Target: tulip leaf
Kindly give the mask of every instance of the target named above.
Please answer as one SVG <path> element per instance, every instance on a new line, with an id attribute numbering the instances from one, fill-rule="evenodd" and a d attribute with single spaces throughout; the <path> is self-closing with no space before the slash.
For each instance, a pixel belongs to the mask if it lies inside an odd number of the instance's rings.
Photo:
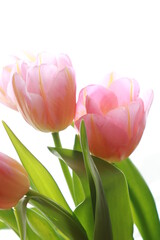
<path id="1" fill-rule="evenodd" d="M 4 121 L 3 123 L 4 127 L 12 143 L 15 148 L 24 167 L 28 173 L 31 180 L 31 182 L 40 193 L 48 197 L 57 202 L 62 206 L 68 211 L 71 212 L 71 211 L 59 188 L 55 181 L 51 175 L 47 170 L 33 155 L 20 141 L 11 130 Z"/>
<path id="2" fill-rule="evenodd" d="M 0 230 L 4 229 L 8 229 L 8 226 L 4 223 L 1 221 L 0 222 Z"/>
<path id="3" fill-rule="evenodd" d="M 73 239 L 80 240 L 88 240 L 85 229 L 83 228 L 81 224 L 78 220 L 74 213 L 71 214 L 55 202 L 44 196 L 38 193 L 31 190 L 27 193 L 27 198 L 29 199 L 31 204 L 40 210 L 45 216 L 48 220 L 54 224 L 56 228 L 60 230 L 65 236 L 71 240 L 75 240 Z"/>
<path id="4" fill-rule="evenodd" d="M 78 205 L 85 200 L 85 195 L 82 184 L 79 178 L 75 172 L 73 170 L 72 173 L 72 177 L 73 185 L 74 201 L 76 207 Z"/>
<path id="5" fill-rule="evenodd" d="M 13 210 L 14 209 L 11 209 L 7 210 L 0 210 L 0 220 L 7 226 L 13 230 L 18 234 L 18 229 L 15 217 Z"/>
<path id="6" fill-rule="evenodd" d="M 90 192 L 92 203 L 93 212 L 95 224 L 94 225 L 94 240 L 104 239 L 108 240 L 112 240 L 113 238 L 112 229 L 109 211 L 107 202 L 106 200 L 104 191 L 99 173 L 91 156 L 90 156 L 88 144 L 86 131 L 84 121 L 82 121 L 81 124 L 80 131 L 80 135 L 82 151 L 85 165 L 85 167 L 88 179 L 90 188 Z"/>
<path id="7" fill-rule="evenodd" d="M 113 231 L 113 239 L 119 240 L 124 239 L 122 240 L 127 240 L 132 239 L 133 233 L 133 226 L 132 215 L 130 207 L 130 202 L 127 183 L 123 173 L 116 167 L 109 163 L 105 161 L 98 158 L 92 156 L 93 159 L 100 174 L 108 205 L 110 213 L 111 220 Z M 60 148 L 55 148 L 49 147 L 49 150 L 56 156 L 64 160 L 68 165 L 71 169 L 75 171 L 81 181 L 85 194 L 85 198 L 89 197 L 89 187 L 86 174 L 85 169 L 82 152 L 76 150 L 72 150 Z"/>
<path id="8" fill-rule="evenodd" d="M 157 212 L 155 203 L 152 195 L 145 181 L 137 169 L 134 165 L 130 160 L 131 159 L 127 159 L 119 163 L 116 163 L 116 165 L 125 175 L 128 183 L 130 196 L 133 215 L 134 221 L 137 226 L 144 240 L 154 239 L 155 240 L 159 240 L 160 238 L 160 223 Z"/>
<path id="9" fill-rule="evenodd" d="M 78 176 L 75 172 L 75 171 L 72 170 L 72 180 L 73 184 L 74 200 L 75 206 L 77 206 L 82 202 L 85 200 L 85 195 L 83 187 L 81 181 Z M 75 135 L 74 147 L 72 148 L 75 150 L 81 150 L 80 141 L 79 136 L 77 135 Z"/>
<path id="10" fill-rule="evenodd" d="M 27 238 L 25 239 L 30 240 L 41 240 L 43 239 L 39 237 L 31 228 L 27 223 L 26 230 Z"/>
<path id="11" fill-rule="evenodd" d="M 20 238 L 21 240 L 25 240 L 26 238 L 26 206 L 28 201 L 27 198 L 23 197 L 25 198 L 20 199 L 20 200 L 14 209 L 14 212 L 16 219 L 19 231 Z"/>
<path id="12" fill-rule="evenodd" d="M 31 209 L 27 209 L 27 221 L 29 225 L 33 231 L 34 232 L 40 237 L 40 239 L 44 240 L 48 240 L 52 239 L 57 240 L 63 239 L 56 231 L 51 225 L 47 219 L 35 210 L 30 208 Z"/>
<path id="13" fill-rule="evenodd" d="M 88 198 L 84 200 L 81 204 L 78 205 L 74 212 L 77 217 L 82 224 L 87 233 L 88 237 L 91 240 L 95 238 L 93 238 L 94 230 L 94 220 L 92 206 L 91 198 L 89 196 Z"/>

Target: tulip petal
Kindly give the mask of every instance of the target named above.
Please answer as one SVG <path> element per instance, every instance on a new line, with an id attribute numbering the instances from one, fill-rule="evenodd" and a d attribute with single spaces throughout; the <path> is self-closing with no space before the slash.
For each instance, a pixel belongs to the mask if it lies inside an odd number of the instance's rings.
<path id="1" fill-rule="evenodd" d="M 139 142 L 145 126 L 144 109 L 143 103 L 141 99 L 130 104 L 126 107 L 120 107 L 110 111 L 105 117 L 95 114 L 87 114 L 83 116 L 77 121 L 74 123 L 79 130 L 79 124 L 81 119 L 84 119 L 86 127 L 90 151 L 95 155 L 100 157 L 109 161 L 116 161 L 121 160 L 125 158 L 132 152 Z"/>
<path id="2" fill-rule="evenodd" d="M 58 131 L 59 126 L 63 129 L 69 125 L 70 125 L 74 117 L 76 105 L 76 91 L 75 76 L 74 71 L 70 68 L 66 68 L 57 72 L 57 74 L 53 80 L 49 90 L 48 91 L 46 95 L 46 105 L 48 106 L 48 110 L 50 118 L 54 121 Z"/>
<path id="3" fill-rule="evenodd" d="M 29 93 L 27 92 L 24 80 L 18 74 L 14 74 L 13 81 L 13 89 L 14 91 L 18 109 L 22 114 L 25 120 L 34 127 L 38 129 L 43 129 L 44 123 L 46 124 L 47 120 L 46 118 L 47 118 L 44 104 L 43 100 L 40 95 L 36 94 Z"/>
<path id="4" fill-rule="evenodd" d="M 80 118 L 87 113 L 86 108 L 86 97 L 87 93 L 86 88 L 84 88 L 80 91 L 76 107 L 75 120 L 76 121 Z"/>
<path id="5" fill-rule="evenodd" d="M 153 100 L 154 94 L 153 95 L 153 90 L 148 90 L 146 93 L 145 91 L 145 95 L 144 93 L 142 97 L 144 104 L 144 109 L 146 116 L 146 118 L 148 114 Z"/>
<path id="6" fill-rule="evenodd" d="M 132 79 L 124 78 L 122 78 L 112 82 L 109 87 L 110 90 L 114 92 L 114 93 L 117 97 L 119 106 L 122 105 L 126 104 L 132 101 L 134 101 L 138 98 L 139 92 L 140 91 L 139 86 L 136 80 Z"/>
<path id="7" fill-rule="evenodd" d="M 118 107 L 118 103 L 117 98 L 113 92 L 108 89 L 104 88 L 105 87 L 99 86 L 94 85 L 86 88 L 87 92 L 86 101 L 86 109 L 87 113 L 90 113 L 101 114 L 105 116 L 109 111 L 117 107 Z"/>

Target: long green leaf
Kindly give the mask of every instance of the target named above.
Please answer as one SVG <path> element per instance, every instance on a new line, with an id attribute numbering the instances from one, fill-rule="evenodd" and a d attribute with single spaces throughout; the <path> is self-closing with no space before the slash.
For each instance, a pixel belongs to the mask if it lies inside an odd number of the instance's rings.
<path id="1" fill-rule="evenodd" d="M 31 191 L 30 190 L 27 194 L 27 198 L 31 200 L 30 203 L 41 211 L 48 219 L 50 221 L 54 224 L 56 228 L 57 228 L 66 236 L 71 240 L 86 240 L 88 239 L 86 233 L 86 232 L 76 217 L 73 213 L 71 214 L 56 203 L 42 195 L 38 193 Z"/>
<path id="2" fill-rule="evenodd" d="M 55 181 L 51 175 L 47 170 L 33 155 L 20 141 L 11 130 L 7 125 L 7 124 L 3 122 L 4 127 L 11 141 L 17 152 L 22 163 L 29 175 L 32 183 L 40 193 L 50 198 L 58 203 L 62 206 L 68 211 L 71 212 L 71 211 L 59 188 Z"/>
<path id="3" fill-rule="evenodd" d="M 27 223 L 26 230 L 27 236 L 27 240 L 42 240 L 31 228 Z"/>
<path id="4" fill-rule="evenodd" d="M 27 197 L 26 199 L 25 197 L 21 199 L 18 203 L 14 209 L 14 212 L 16 219 L 19 231 L 20 238 L 21 240 L 25 240 L 26 238 L 26 206 L 28 202 Z"/>
<path id="5" fill-rule="evenodd" d="M 109 211 L 107 203 L 105 197 L 105 195 L 100 176 L 98 171 L 91 156 L 90 156 L 88 144 L 86 131 L 84 122 L 82 120 L 81 124 L 80 131 L 81 144 L 83 155 L 86 171 L 88 178 L 90 189 L 92 203 L 93 213 L 95 221 L 94 230 L 94 240 L 104 239 L 108 240 L 112 240 L 113 238 L 112 229 Z"/>
<path id="6" fill-rule="evenodd" d="M 6 225 L 13 230 L 14 230 L 15 233 L 19 234 L 17 225 L 15 217 L 13 210 L 14 209 L 11 209 L 7 210 L 0 210 L 0 220 Z"/>
<path id="7" fill-rule="evenodd" d="M 8 227 L 4 222 L 0 221 L 0 230 L 4 229 L 8 229 Z"/>
<path id="8" fill-rule="evenodd" d="M 17 235 L 19 235 L 19 231 L 16 220 L 15 215 L 13 209 L 8 209 L 10 210 L 0 210 L 0 218 L 5 225 L 9 227 L 8 228 L 12 229 Z M 41 240 L 32 230 L 28 224 L 27 225 L 27 240 Z"/>
<path id="9" fill-rule="evenodd" d="M 93 239 L 94 229 L 94 221 L 92 205 L 91 199 L 88 197 L 87 199 L 77 206 L 77 207 L 74 212 L 77 217 L 82 224 L 84 228 L 85 229 L 86 229 L 89 240 L 93 240 L 94 238 Z"/>
<path id="10" fill-rule="evenodd" d="M 106 197 L 108 203 L 113 231 L 113 239 L 120 240 L 128 240 L 133 239 L 133 224 L 131 211 L 130 206 L 128 189 L 126 181 L 124 175 L 121 171 L 111 164 L 98 158 L 92 156 L 93 159 L 100 174 Z M 77 174 L 82 183 L 86 198 L 89 194 L 89 186 L 87 181 L 87 177 L 85 172 L 85 168 L 83 160 L 82 152 L 74 150 L 55 148 L 49 147 L 49 149 L 52 153 L 65 161 Z"/>
<path id="11" fill-rule="evenodd" d="M 72 170 L 72 181 L 73 185 L 74 199 L 75 206 L 77 206 L 85 200 L 85 195 L 83 187 L 81 182 L 78 176 L 75 172 L 75 171 Z M 74 147 L 72 148 L 75 150 L 81 150 L 80 141 L 80 139 L 78 135 L 75 135 Z"/>
<path id="12" fill-rule="evenodd" d="M 152 195 L 145 181 L 137 169 L 132 162 L 128 159 L 125 160 L 115 165 L 125 174 L 125 175 L 127 179 L 132 207 L 132 210 L 135 223 L 137 226 L 144 240 L 148 240 L 152 239 L 155 240 L 159 240 L 160 238 L 160 223 L 157 212 L 155 203 Z"/>
<path id="13" fill-rule="evenodd" d="M 45 217 L 40 214 L 36 211 L 32 209 L 27 209 L 27 221 L 32 230 L 43 240 L 52 240 L 50 239 L 56 240 L 60 240 L 60 236 L 51 225 L 45 218 Z"/>

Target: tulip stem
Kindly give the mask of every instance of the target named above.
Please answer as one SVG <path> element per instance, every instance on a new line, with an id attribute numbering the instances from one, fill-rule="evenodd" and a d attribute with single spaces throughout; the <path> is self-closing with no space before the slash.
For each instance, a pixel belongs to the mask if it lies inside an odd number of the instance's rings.
<path id="1" fill-rule="evenodd" d="M 73 184 L 72 177 L 70 173 L 69 169 L 66 163 L 61 159 L 59 159 L 59 160 L 61 167 L 62 170 L 68 186 L 69 190 L 73 200 L 74 202 L 74 197 Z M 62 148 L 62 146 L 59 134 L 58 132 L 54 132 L 56 133 L 52 133 L 52 136 L 54 141 L 55 147 Z"/>

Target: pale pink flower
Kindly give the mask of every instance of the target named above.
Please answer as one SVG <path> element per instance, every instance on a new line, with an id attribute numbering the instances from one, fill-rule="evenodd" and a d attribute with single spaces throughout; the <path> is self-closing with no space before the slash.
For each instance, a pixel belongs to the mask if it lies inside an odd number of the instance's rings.
<path id="1" fill-rule="evenodd" d="M 153 99 L 153 94 L 152 90 L 147 92 L 144 98 L 139 98 L 139 86 L 136 80 L 126 78 L 114 79 L 113 74 L 105 79 L 103 86 L 99 85 L 90 85 L 81 90 L 77 104 L 75 118 L 75 127 L 79 130 L 81 120 L 84 119 L 86 127 L 89 146 L 90 152 L 96 156 L 111 162 L 123 160 L 131 154 L 138 144 L 142 136 L 146 123 L 146 118 Z"/>
<path id="2" fill-rule="evenodd" d="M 13 159 L 6 155 L 2 153 L 0 153 L 0 209 L 8 209 L 15 206 L 22 197 L 28 192 L 29 188 L 30 185 L 29 180 L 27 173 L 23 167 L 22 165 L 21 165 Z"/>
<path id="3" fill-rule="evenodd" d="M 32 61 L 28 62 L 21 61 L 21 62 L 18 66 L 18 71 L 15 71 L 12 75 L 7 78 L 10 80 L 4 81 L 6 85 L 12 83 L 11 91 L 7 95 L 13 102 L 14 108 L 21 112 L 25 120 L 31 125 L 35 128 L 41 131 L 48 132 L 56 132 L 64 129 L 72 123 L 74 117 L 76 105 L 76 88 L 75 73 L 71 62 L 68 56 L 64 54 L 60 54 L 58 57 L 49 56 L 46 54 L 40 54 L 34 58 L 32 56 Z M 3 88 L 4 93 L 6 93 L 6 88 Z"/>

